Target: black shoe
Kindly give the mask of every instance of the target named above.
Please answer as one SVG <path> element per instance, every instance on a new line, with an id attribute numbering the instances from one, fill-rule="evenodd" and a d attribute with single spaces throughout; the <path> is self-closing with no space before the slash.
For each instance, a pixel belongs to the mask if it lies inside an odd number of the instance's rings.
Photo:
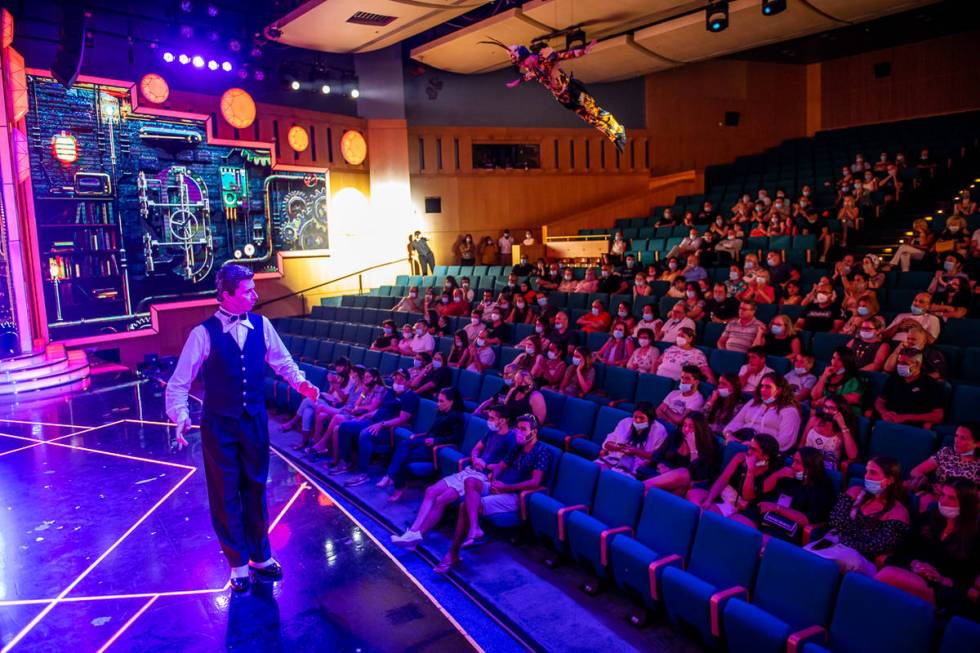
<path id="1" fill-rule="evenodd" d="M 244 577 L 232 578 L 230 580 L 230 586 L 233 593 L 240 594 L 245 592 L 249 589 L 251 581 L 249 575 Z"/>
<path id="2" fill-rule="evenodd" d="M 280 581 L 283 577 L 283 570 L 281 565 L 277 562 L 274 562 L 268 566 L 261 568 L 251 565 L 251 571 L 256 575 L 257 579 L 272 581 Z"/>

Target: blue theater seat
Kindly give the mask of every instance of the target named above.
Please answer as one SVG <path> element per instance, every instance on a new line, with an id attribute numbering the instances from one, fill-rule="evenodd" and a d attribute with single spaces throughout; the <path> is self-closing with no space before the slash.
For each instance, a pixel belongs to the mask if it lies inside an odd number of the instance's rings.
<path id="1" fill-rule="evenodd" d="M 835 606 L 826 646 L 814 643 L 806 643 L 802 653 L 867 653 L 874 651 L 893 653 L 927 653 L 931 648 L 934 626 L 934 612 L 932 606 L 906 592 L 879 582 L 857 573 L 845 574 Z"/>
<path id="2" fill-rule="evenodd" d="M 783 653 L 790 639 L 795 643 L 807 635 L 823 633 L 830 620 L 841 574 L 836 563 L 812 554 L 794 545 L 774 538 L 767 543 L 750 603 L 738 597 L 731 599 L 725 607 L 723 619 L 725 639 L 729 653 Z"/>
<path id="3" fill-rule="evenodd" d="M 623 419 L 630 417 L 630 413 L 619 409 L 603 405 L 598 411 L 594 425 L 589 433 L 570 435 L 566 437 L 565 444 L 566 450 L 583 457 L 593 460 L 598 457 L 601 446 L 607 435 L 613 431 L 618 423 Z"/>
<path id="4" fill-rule="evenodd" d="M 471 414 L 466 424 L 462 440 L 458 448 L 452 447 L 441 448 L 437 451 L 436 456 L 439 474 L 446 476 L 459 472 L 469 461 L 469 457 L 474 447 L 487 433 L 486 419 Z"/>
<path id="5" fill-rule="evenodd" d="M 957 616 L 954 616 L 946 626 L 939 648 L 938 653 L 980 653 L 980 623 Z"/>
<path id="6" fill-rule="evenodd" d="M 498 529 L 514 529 L 522 525 L 527 520 L 528 500 L 537 493 L 537 489 L 529 489 L 520 493 L 520 507 L 518 511 L 498 513 L 483 516 L 483 519 L 489 524 Z M 563 458 L 562 452 L 553 446 L 543 443 L 551 455 L 550 466 L 544 476 L 544 481 L 541 488 L 547 490 L 551 489 L 554 485 L 560 463 Z"/>
<path id="7" fill-rule="evenodd" d="M 666 564 L 683 565 L 687 559 L 698 523 L 700 509 L 691 502 L 659 489 L 650 489 L 645 499 L 643 509 L 634 536 L 621 535 L 616 537 L 611 546 L 610 563 L 613 576 L 617 584 L 626 591 L 638 594 L 648 608 L 656 607 L 659 595 L 659 582 Z"/>
<path id="8" fill-rule="evenodd" d="M 570 552 L 575 559 L 586 566 L 600 579 L 607 578 L 609 548 L 618 534 L 632 534 L 643 502 L 643 484 L 628 476 L 612 471 L 603 471 L 600 475 L 591 514 L 580 511 L 573 512 L 566 520 L 566 533 Z"/>
<path id="9" fill-rule="evenodd" d="M 556 426 L 552 427 L 542 427 L 539 431 L 539 436 L 543 441 L 555 446 L 563 448 L 565 439 L 567 435 L 585 432 L 591 432 L 598 407 L 595 403 L 587 400 L 573 397 L 567 397 Z"/>
<path id="10" fill-rule="evenodd" d="M 720 632 L 721 617 L 727 600 L 735 596 L 745 596 L 750 589 L 758 566 L 762 537 L 761 532 L 712 512 L 703 512 L 687 569 L 667 566 L 662 575 L 662 598 L 669 620 L 674 624 L 683 623 L 696 629 L 705 643 L 711 644 L 715 642 Z"/>
<path id="11" fill-rule="evenodd" d="M 528 498 L 528 517 L 531 528 L 535 535 L 545 541 L 557 552 L 564 554 L 567 550 L 567 540 L 565 536 L 565 520 L 569 513 L 576 510 L 588 510 L 592 504 L 593 495 L 599 476 L 600 468 L 594 463 L 575 455 L 563 455 L 559 464 L 555 483 L 550 495 L 539 491 Z"/>
<path id="12" fill-rule="evenodd" d="M 435 419 L 436 413 L 436 405 L 434 401 L 424 399 L 420 399 L 418 411 L 409 425 L 395 428 L 393 435 L 396 440 L 406 438 L 415 433 L 420 433 L 428 431 Z"/>

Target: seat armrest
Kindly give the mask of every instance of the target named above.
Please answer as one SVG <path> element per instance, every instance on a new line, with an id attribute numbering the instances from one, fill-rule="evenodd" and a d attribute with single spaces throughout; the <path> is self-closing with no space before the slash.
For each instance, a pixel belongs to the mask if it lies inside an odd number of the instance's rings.
<path id="1" fill-rule="evenodd" d="M 684 561 L 683 557 L 677 554 L 674 554 L 655 560 L 648 565 L 648 570 L 650 585 L 650 593 L 654 601 L 659 601 L 657 581 L 657 573 L 659 569 L 669 566 L 680 566 L 683 570 L 684 566 Z"/>
<path id="2" fill-rule="evenodd" d="M 435 445 L 432 450 L 432 461 L 435 468 L 438 469 L 438 458 L 437 460 L 438 450 L 449 447 L 455 446 L 451 444 L 442 444 L 440 445 Z"/>
<path id="3" fill-rule="evenodd" d="M 802 544 L 806 545 L 812 541 L 813 533 L 825 527 L 827 523 L 811 523 L 803 526 L 802 537 Z"/>
<path id="4" fill-rule="evenodd" d="M 542 492 L 548 489 L 542 486 L 522 491 L 519 493 L 520 513 L 521 521 L 527 521 L 527 502 L 530 495 L 538 492 Z"/>
<path id="5" fill-rule="evenodd" d="M 787 653 L 797 653 L 808 640 L 819 636 L 821 640 L 825 642 L 827 637 L 827 633 L 826 629 L 818 625 L 814 625 L 791 634 L 787 641 Z"/>
<path id="6" fill-rule="evenodd" d="M 570 444 L 573 439 L 586 438 L 589 436 L 586 434 L 576 434 L 572 435 L 567 435 L 564 439 L 563 443 L 564 447 L 564 451 L 569 451 Z"/>
<path id="7" fill-rule="evenodd" d="M 608 542 L 612 535 L 623 533 L 633 534 L 633 528 L 628 526 L 622 526 L 605 530 L 600 533 L 600 559 L 601 563 L 604 567 L 608 565 Z"/>
<path id="8" fill-rule="evenodd" d="M 461 472 L 465 466 L 471 464 L 472 458 L 468 456 L 462 458 L 457 461 L 457 470 Z"/>
<path id="9" fill-rule="evenodd" d="M 609 407 L 615 407 L 627 401 L 627 399 L 623 398 L 619 399 L 615 399 L 611 400 L 608 404 Z"/>
<path id="10" fill-rule="evenodd" d="M 720 613 L 724 602 L 737 595 L 744 594 L 748 597 L 748 591 L 745 587 L 739 586 L 735 586 L 724 590 L 717 592 L 710 597 L 709 610 L 710 608 L 710 624 L 711 632 L 714 637 L 720 637 Z"/>
<path id="11" fill-rule="evenodd" d="M 565 506 L 559 509 L 557 515 L 558 535 L 559 541 L 564 541 L 565 537 L 565 523 L 564 525 L 565 514 L 572 511 L 583 510 L 588 512 L 588 506 L 584 504 L 578 504 L 570 506 Z"/>

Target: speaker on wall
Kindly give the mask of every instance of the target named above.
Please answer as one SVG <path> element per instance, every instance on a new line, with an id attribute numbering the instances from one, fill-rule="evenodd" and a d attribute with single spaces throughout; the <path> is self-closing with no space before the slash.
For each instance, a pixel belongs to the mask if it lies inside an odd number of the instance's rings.
<path id="1" fill-rule="evenodd" d="M 727 126 L 733 127 L 738 125 L 740 121 L 740 112 L 732 111 L 726 111 L 724 118 L 724 125 Z"/>
<path id="2" fill-rule="evenodd" d="M 436 214 L 441 213 L 441 197 L 426 197 L 424 200 L 425 213 L 430 214 Z"/>
<path id="3" fill-rule="evenodd" d="M 63 4 L 63 19 L 60 29 L 60 41 L 51 70 L 54 78 L 66 88 L 70 88 L 74 83 L 79 73 L 82 63 L 86 31 L 87 12 L 80 2 Z"/>

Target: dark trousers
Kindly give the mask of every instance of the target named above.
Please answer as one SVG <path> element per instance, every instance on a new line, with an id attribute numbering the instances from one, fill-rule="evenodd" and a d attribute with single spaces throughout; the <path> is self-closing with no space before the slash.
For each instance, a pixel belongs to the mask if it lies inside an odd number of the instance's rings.
<path id="1" fill-rule="evenodd" d="M 427 254 L 423 254 L 419 253 L 419 261 L 422 275 L 426 275 L 431 274 L 434 270 L 434 254 L 431 253 Z"/>
<path id="2" fill-rule="evenodd" d="M 371 460 L 375 452 L 385 452 L 390 448 L 391 436 L 391 429 L 383 428 L 379 431 L 377 435 L 372 435 L 367 428 L 363 428 L 358 435 L 358 459 L 357 470 L 361 473 L 367 474 L 370 467 Z"/>
<path id="3" fill-rule="evenodd" d="M 249 561 L 262 562 L 272 557 L 268 533 L 269 518 L 266 497 L 266 486 L 269 470 L 269 441 L 268 418 L 264 410 L 256 416 L 245 414 L 236 419 L 204 413 L 201 423 L 202 446 L 212 523 L 223 551 L 231 566 L 243 566 Z"/>
<path id="4" fill-rule="evenodd" d="M 397 442 L 386 474 L 393 480 L 395 489 L 405 488 L 408 478 L 408 464 L 412 462 L 421 462 L 430 461 L 432 457 L 432 449 L 424 443 L 424 437 L 412 440 L 404 439 Z"/>
<path id="5" fill-rule="evenodd" d="M 354 418 L 343 422 L 338 429 L 338 441 L 339 455 L 340 459 L 346 462 L 351 462 L 352 458 L 352 446 L 362 429 L 366 428 L 372 424 L 371 420 Z"/>

